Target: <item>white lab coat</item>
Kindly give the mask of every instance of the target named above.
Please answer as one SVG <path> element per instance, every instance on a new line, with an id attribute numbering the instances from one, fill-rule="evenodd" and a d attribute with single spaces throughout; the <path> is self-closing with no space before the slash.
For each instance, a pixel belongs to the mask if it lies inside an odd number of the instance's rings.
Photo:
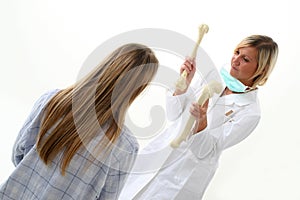
<path id="1" fill-rule="evenodd" d="M 189 108 L 192 102 L 196 100 L 200 95 L 201 89 L 195 90 L 189 89 L 187 93 L 177 96 L 167 95 L 166 105 L 168 118 L 174 122 L 162 135 L 154 140 L 144 149 L 140 153 L 133 168 L 132 174 L 128 178 L 119 198 L 121 200 L 174 200 L 186 200 L 201 199 L 209 183 L 213 177 L 217 168 L 219 156 L 223 150 L 232 146 L 240 142 L 244 139 L 254 130 L 258 123 L 260 118 L 260 110 L 257 95 L 257 90 L 242 94 L 233 94 L 220 97 L 220 93 L 215 95 L 209 100 L 208 117 L 208 125 L 206 129 L 190 137 L 187 142 L 183 142 L 178 149 L 172 149 L 169 145 L 172 140 L 181 132 L 189 115 Z"/>

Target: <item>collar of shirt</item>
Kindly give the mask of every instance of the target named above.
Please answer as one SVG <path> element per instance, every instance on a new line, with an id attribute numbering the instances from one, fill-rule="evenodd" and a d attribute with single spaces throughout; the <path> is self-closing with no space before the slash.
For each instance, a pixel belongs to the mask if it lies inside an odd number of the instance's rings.
<path id="1" fill-rule="evenodd" d="M 258 89 L 254 89 L 254 90 L 247 91 L 243 93 L 235 93 L 228 95 L 222 96 L 226 98 L 219 98 L 221 99 L 225 99 L 224 105 L 231 105 L 235 104 L 239 106 L 245 106 L 250 104 L 254 102 L 256 102 L 257 98 L 257 93 Z M 221 95 L 226 87 L 226 84 L 224 80 L 221 77 L 221 79 L 223 86 L 224 90 L 223 88 Z"/>
<path id="2" fill-rule="evenodd" d="M 256 102 L 257 98 L 257 89 L 245 93 L 233 94 L 228 95 L 224 96 L 225 98 L 225 105 L 230 105 L 235 104 L 239 106 L 245 106 L 250 104 Z"/>
<path id="3" fill-rule="evenodd" d="M 219 96 L 222 94 L 215 94 L 211 100 L 212 101 L 212 105 L 217 104 L 222 104 L 228 106 L 235 104 L 239 106 L 244 106 L 248 105 L 257 101 L 257 95 L 258 89 L 244 93 L 232 94 L 223 96 Z"/>

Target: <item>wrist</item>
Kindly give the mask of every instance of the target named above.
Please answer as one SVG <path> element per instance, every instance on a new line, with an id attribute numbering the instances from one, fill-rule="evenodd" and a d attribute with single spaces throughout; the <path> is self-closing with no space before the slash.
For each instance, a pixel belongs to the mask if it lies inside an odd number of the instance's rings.
<path id="1" fill-rule="evenodd" d="M 197 131 L 194 133 L 197 133 L 203 130 L 207 127 L 207 120 L 206 116 L 204 117 L 203 117 L 197 122 L 196 127 L 198 128 L 194 129 Z"/>
<path id="2" fill-rule="evenodd" d="M 189 87 L 189 84 L 187 84 L 186 88 L 183 90 L 180 89 L 176 87 L 175 92 L 174 90 L 173 96 L 180 95 L 181 95 L 187 92 Z"/>
<path id="3" fill-rule="evenodd" d="M 187 89 L 183 90 L 176 89 L 173 94 L 173 96 L 182 95 L 182 94 L 186 93 Z"/>

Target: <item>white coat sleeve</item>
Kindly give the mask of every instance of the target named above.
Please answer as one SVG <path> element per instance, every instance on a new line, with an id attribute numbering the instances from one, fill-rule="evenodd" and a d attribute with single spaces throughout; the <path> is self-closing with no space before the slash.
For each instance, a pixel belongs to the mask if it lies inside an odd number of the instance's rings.
<path id="1" fill-rule="evenodd" d="M 202 87 L 210 81 L 213 80 L 219 80 L 220 78 L 218 71 L 213 67 L 214 68 L 205 67 L 207 68 L 202 68 L 199 72 L 202 76 L 198 78 L 194 78 L 191 85 L 190 85 L 185 93 L 180 95 L 173 96 L 174 90 L 173 91 L 171 90 L 167 92 L 166 99 L 166 107 L 167 119 L 171 121 L 174 121 L 180 117 L 183 112 L 187 107 L 190 103 L 195 102 L 198 100 Z"/>
<path id="2" fill-rule="evenodd" d="M 193 90 L 189 88 L 186 93 L 179 95 L 173 96 L 173 92 L 167 92 L 166 99 L 166 111 L 167 119 L 171 121 L 174 121 L 179 118 L 188 105 L 186 105 L 190 102 L 194 95 L 192 91 Z"/>
<path id="3" fill-rule="evenodd" d="M 225 149 L 226 149 L 239 143 L 249 136 L 254 130 L 257 126 L 260 120 L 260 115 L 259 115 L 251 114 L 253 115 L 242 116 L 233 120 L 228 121 L 229 124 L 224 127 L 223 133 L 221 138 L 219 138 L 219 142 L 220 148 Z"/>
<path id="4" fill-rule="evenodd" d="M 206 129 L 196 134 L 190 138 L 190 142 L 197 143 L 192 145 L 192 150 L 196 156 L 200 159 L 210 159 L 214 157 L 218 157 L 223 150 L 228 148 L 237 144 L 243 140 L 251 134 L 258 124 L 260 117 L 259 115 L 247 115 L 245 116 L 239 116 L 239 118 L 236 117 L 226 122 L 222 125 L 213 129 Z"/>

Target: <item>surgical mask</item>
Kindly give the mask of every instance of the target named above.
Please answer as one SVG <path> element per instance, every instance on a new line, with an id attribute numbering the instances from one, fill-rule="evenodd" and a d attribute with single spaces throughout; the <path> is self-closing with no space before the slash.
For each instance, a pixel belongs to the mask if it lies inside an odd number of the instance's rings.
<path id="1" fill-rule="evenodd" d="M 220 71 L 221 76 L 223 79 L 226 85 L 230 90 L 234 92 L 238 92 L 240 93 L 245 92 L 248 87 L 246 86 L 237 79 L 230 75 L 230 74 L 223 66 Z"/>

